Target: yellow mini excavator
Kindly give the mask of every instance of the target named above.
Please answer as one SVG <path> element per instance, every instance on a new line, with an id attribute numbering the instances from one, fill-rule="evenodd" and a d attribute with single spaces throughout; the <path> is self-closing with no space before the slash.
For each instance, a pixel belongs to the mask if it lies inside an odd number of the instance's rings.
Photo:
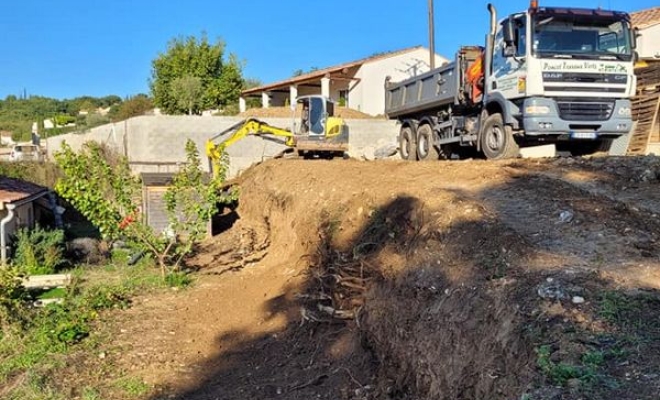
<path id="1" fill-rule="evenodd" d="M 293 130 L 276 127 L 254 118 L 250 118 L 242 121 L 221 132 L 208 140 L 206 146 L 206 151 L 212 171 L 216 173 L 221 156 L 227 147 L 249 135 L 267 135 L 263 138 L 274 136 L 284 138 L 283 143 L 295 151 L 298 156 L 306 158 L 332 158 L 336 156 L 343 156 L 348 149 L 348 130 L 342 118 L 334 117 L 334 103 L 325 97 L 316 95 L 298 97 L 297 101 L 298 107 L 295 108 Z"/>

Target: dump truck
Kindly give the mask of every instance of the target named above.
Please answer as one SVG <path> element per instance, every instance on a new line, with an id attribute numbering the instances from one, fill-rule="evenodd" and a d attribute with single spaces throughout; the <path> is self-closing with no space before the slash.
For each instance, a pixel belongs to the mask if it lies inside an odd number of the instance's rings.
<path id="1" fill-rule="evenodd" d="M 635 94 L 636 80 L 634 72 L 636 38 L 627 12 L 561 7 L 539 7 L 537 0 L 532 0 L 528 10 L 510 15 L 498 21 L 496 9 L 491 3 L 487 6 L 490 16 L 490 29 L 486 36 L 485 45 L 462 46 L 457 52 L 454 61 L 427 72 L 400 82 L 385 81 L 385 113 L 400 123 L 399 146 L 401 158 L 411 160 L 449 157 L 476 150 L 489 159 L 518 157 L 520 147 L 544 144 L 553 144 L 574 154 L 583 154 L 605 149 L 617 138 L 630 132 L 632 126 L 630 98 Z"/>
<path id="2" fill-rule="evenodd" d="M 222 155 L 227 147 L 249 135 L 253 135 L 278 139 L 287 146 L 299 156 L 305 158 L 324 158 L 343 157 L 348 150 L 348 129 L 343 119 L 334 115 L 334 101 L 319 95 L 297 97 L 296 103 L 299 107 L 294 107 L 293 125 L 292 129 L 283 128 L 270 125 L 255 118 L 248 118 L 211 137 L 206 144 L 206 151 L 210 168 L 213 173 L 217 172 Z"/>

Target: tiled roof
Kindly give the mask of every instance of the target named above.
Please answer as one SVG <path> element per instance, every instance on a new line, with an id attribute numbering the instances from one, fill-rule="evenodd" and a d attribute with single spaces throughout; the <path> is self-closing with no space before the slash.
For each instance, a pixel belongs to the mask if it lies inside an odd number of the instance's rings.
<path id="1" fill-rule="evenodd" d="M 338 72 L 355 67 L 359 66 L 366 63 L 387 58 L 424 48 L 421 46 L 415 46 L 395 51 L 383 53 L 381 53 L 362 59 L 318 70 L 273 83 L 249 89 L 242 92 L 245 95 L 275 88 L 296 83 L 304 82 L 320 78 L 326 75 L 334 72 Z"/>
<path id="2" fill-rule="evenodd" d="M 631 13 L 632 25 L 640 29 L 643 29 L 660 23 L 660 7 L 656 7 L 634 12 Z"/>
<path id="3" fill-rule="evenodd" d="M 48 188 L 18 179 L 11 178 L 0 176 L 0 203 L 10 203 L 19 201 L 41 193 L 47 193 Z"/>

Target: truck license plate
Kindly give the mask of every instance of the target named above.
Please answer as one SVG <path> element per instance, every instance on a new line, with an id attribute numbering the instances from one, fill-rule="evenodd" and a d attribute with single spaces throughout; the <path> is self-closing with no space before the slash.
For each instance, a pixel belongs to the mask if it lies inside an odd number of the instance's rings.
<path id="1" fill-rule="evenodd" d="M 592 139 L 597 139 L 598 135 L 594 132 L 571 132 L 570 135 L 572 139 L 589 139 L 594 140 Z"/>

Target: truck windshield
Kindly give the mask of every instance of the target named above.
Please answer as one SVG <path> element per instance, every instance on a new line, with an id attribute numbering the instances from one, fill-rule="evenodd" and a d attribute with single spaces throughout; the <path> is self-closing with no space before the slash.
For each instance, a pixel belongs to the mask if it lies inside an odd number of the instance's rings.
<path id="1" fill-rule="evenodd" d="M 570 16 L 544 15 L 537 15 L 534 20 L 532 49 L 535 55 L 542 57 L 599 59 L 608 60 L 630 60 L 632 56 L 631 36 L 629 27 L 627 22 L 618 19 Z"/>

